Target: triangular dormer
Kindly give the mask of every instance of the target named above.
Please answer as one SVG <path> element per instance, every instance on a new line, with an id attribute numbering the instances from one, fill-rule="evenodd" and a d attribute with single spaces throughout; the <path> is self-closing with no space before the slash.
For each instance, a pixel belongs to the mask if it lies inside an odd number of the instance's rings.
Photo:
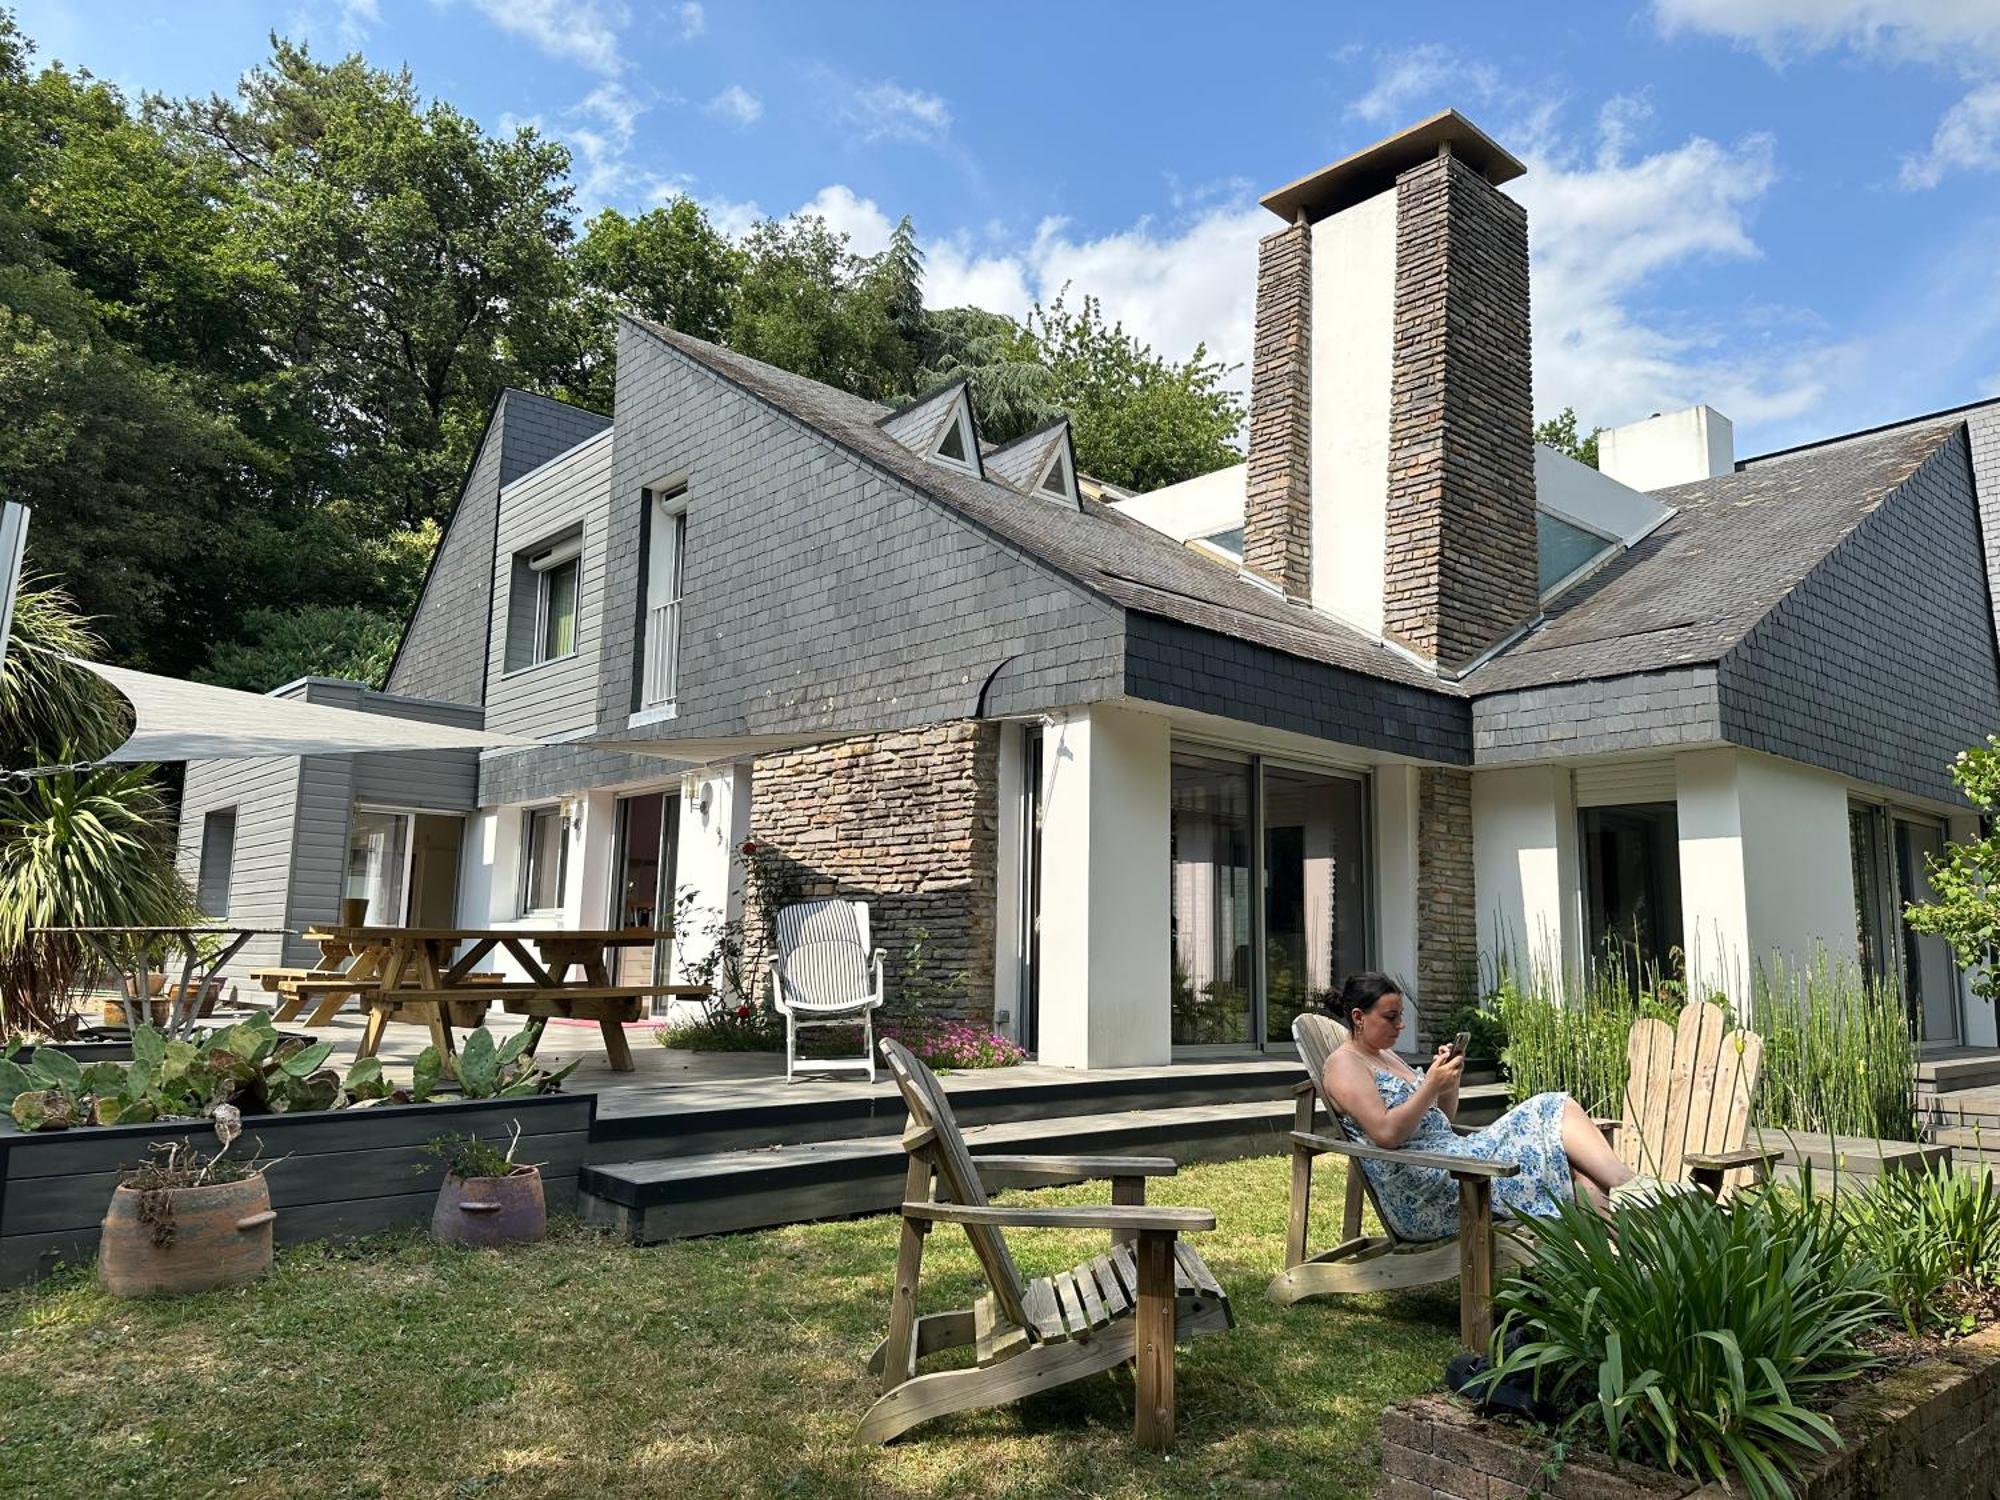
<path id="1" fill-rule="evenodd" d="M 967 385 L 963 380 L 924 397 L 880 420 L 878 425 L 883 432 L 927 461 L 979 478 L 986 477 Z"/>
<path id="2" fill-rule="evenodd" d="M 1067 417 L 985 455 L 987 475 L 1023 493 L 1074 509 L 1080 509 L 1073 442 Z"/>

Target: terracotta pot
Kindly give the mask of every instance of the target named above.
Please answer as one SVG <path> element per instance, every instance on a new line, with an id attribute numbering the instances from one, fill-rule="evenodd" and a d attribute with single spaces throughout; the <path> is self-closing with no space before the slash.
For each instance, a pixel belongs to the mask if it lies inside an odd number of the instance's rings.
<path id="1" fill-rule="evenodd" d="M 238 1181 L 146 1192 L 126 1186 L 117 1187 L 102 1226 L 98 1279 L 109 1293 L 122 1297 L 198 1291 L 247 1283 L 265 1274 L 272 1267 L 274 1212 L 262 1173 Z M 145 1200 L 165 1200 L 162 1213 L 142 1216 Z"/>
<path id="2" fill-rule="evenodd" d="M 102 1009 L 102 1024 L 107 1027 L 129 1027 L 135 1022 L 123 999 L 105 999 Z M 152 998 L 147 1001 L 148 1018 L 155 1026 L 165 1026 L 171 1015 L 172 1002 L 165 998 Z"/>
<path id="3" fill-rule="evenodd" d="M 471 1247 L 487 1247 L 540 1241 L 546 1234 L 546 1210 L 543 1185 L 537 1166 L 522 1166 L 506 1177 L 462 1177 L 448 1173 L 440 1187 L 432 1220 L 433 1236 L 440 1243 Z"/>

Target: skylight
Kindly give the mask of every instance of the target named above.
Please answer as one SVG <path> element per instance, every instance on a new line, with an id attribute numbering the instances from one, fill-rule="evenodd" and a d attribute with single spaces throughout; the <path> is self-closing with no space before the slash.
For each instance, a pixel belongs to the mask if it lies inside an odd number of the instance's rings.
<path id="1" fill-rule="evenodd" d="M 1539 592 L 1545 595 L 1564 580 L 1618 545 L 1615 540 L 1562 519 L 1546 511 L 1537 510 L 1538 583 Z"/>

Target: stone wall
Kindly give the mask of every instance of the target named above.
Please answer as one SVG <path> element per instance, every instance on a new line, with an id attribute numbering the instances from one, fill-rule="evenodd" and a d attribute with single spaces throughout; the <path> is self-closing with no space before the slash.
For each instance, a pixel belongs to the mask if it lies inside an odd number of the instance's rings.
<path id="1" fill-rule="evenodd" d="M 1311 227 L 1302 221 L 1263 239 L 1259 248 L 1245 511 L 1245 567 L 1281 588 L 1288 598 L 1308 599 L 1311 592 L 1310 430 L 1311 270 Z"/>
<path id="2" fill-rule="evenodd" d="M 906 952 L 920 931 L 927 932 L 926 969 L 931 979 L 959 981 L 931 1010 L 991 1024 L 996 940 L 998 725 L 961 720 L 916 730 L 863 736 L 756 759 L 752 774 L 751 838 L 795 883 L 799 900 L 832 895 L 868 901 L 875 945 L 884 953 L 890 1004 L 898 1001 Z M 763 962 L 771 941 L 755 900 L 746 902 L 746 953 L 753 961 L 753 992 L 762 1001 L 769 993 Z"/>
<path id="3" fill-rule="evenodd" d="M 1526 212 L 1461 160 L 1447 154 L 1404 172 L 1398 179 L 1394 354 L 1386 541 L 1385 632 L 1426 658 L 1458 668 L 1537 613 L 1538 600 Z"/>
<path id="4" fill-rule="evenodd" d="M 1975 1334 L 1938 1357 L 1863 1384 L 1830 1414 L 1843 1439 L 1843 1448 L 1810 1462 L 1796 1488 L 1799 1500 L 1955 1500 L 2000 1494 L 2000 1332 L 2000 1325 Z M 1383 1472 L 1379 1500 L 1508 1500 L 1533 1494 L 1561 1500 L 1738 1500 L 1744 1491 L 1670 1476 L 1629 1462 L 1613 1465 L 1600 1457 L 1572 1452 L 1560 1465 L 1550 1464 L 1547 1439 L 1527 1428 L 1482 1419 L 1456 1399 L 1431 1394 L 1397 1403 L 1382 1414 Z"/>
<path id="5" fill-rule="evenodd" d="M 1457 1009 L 1477 996 L 1477 934 L 1470 771 L 1427 767 L 1419 772 L 1417 918 L 1417 1017 L 1419 1046 L 1427 1051 L 1442 1037 L 1445 1023 Z"/>

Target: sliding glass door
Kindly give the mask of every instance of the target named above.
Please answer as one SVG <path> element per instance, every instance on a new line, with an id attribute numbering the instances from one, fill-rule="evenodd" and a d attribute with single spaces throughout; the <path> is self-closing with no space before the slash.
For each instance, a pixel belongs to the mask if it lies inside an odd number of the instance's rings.
<path id="1" fill-rule="evenodd" d="M 618 798 L 613 889 L 617 906 L 612 915 L 614 927 L 652 928 L 671 921 L 675 887 L 675 858 L 678 798 L 674 792 L 652 792 Z M 648 947 L 618 949 L 616 982 L 623 985 L 665 982 L 669 965 L 668 943 Z"/>
<path id="2" fill-rule="evenodd" d="M 1291 1022 L 1301 1010 L 1326 1004 L 1347 974 L 1368 966 L 1371 945 L 1365 779 L 1193 750 L 1173 754 L 1170 802 L 1172 1035 L 1175 1046 L 1289 1045 Z"/>

